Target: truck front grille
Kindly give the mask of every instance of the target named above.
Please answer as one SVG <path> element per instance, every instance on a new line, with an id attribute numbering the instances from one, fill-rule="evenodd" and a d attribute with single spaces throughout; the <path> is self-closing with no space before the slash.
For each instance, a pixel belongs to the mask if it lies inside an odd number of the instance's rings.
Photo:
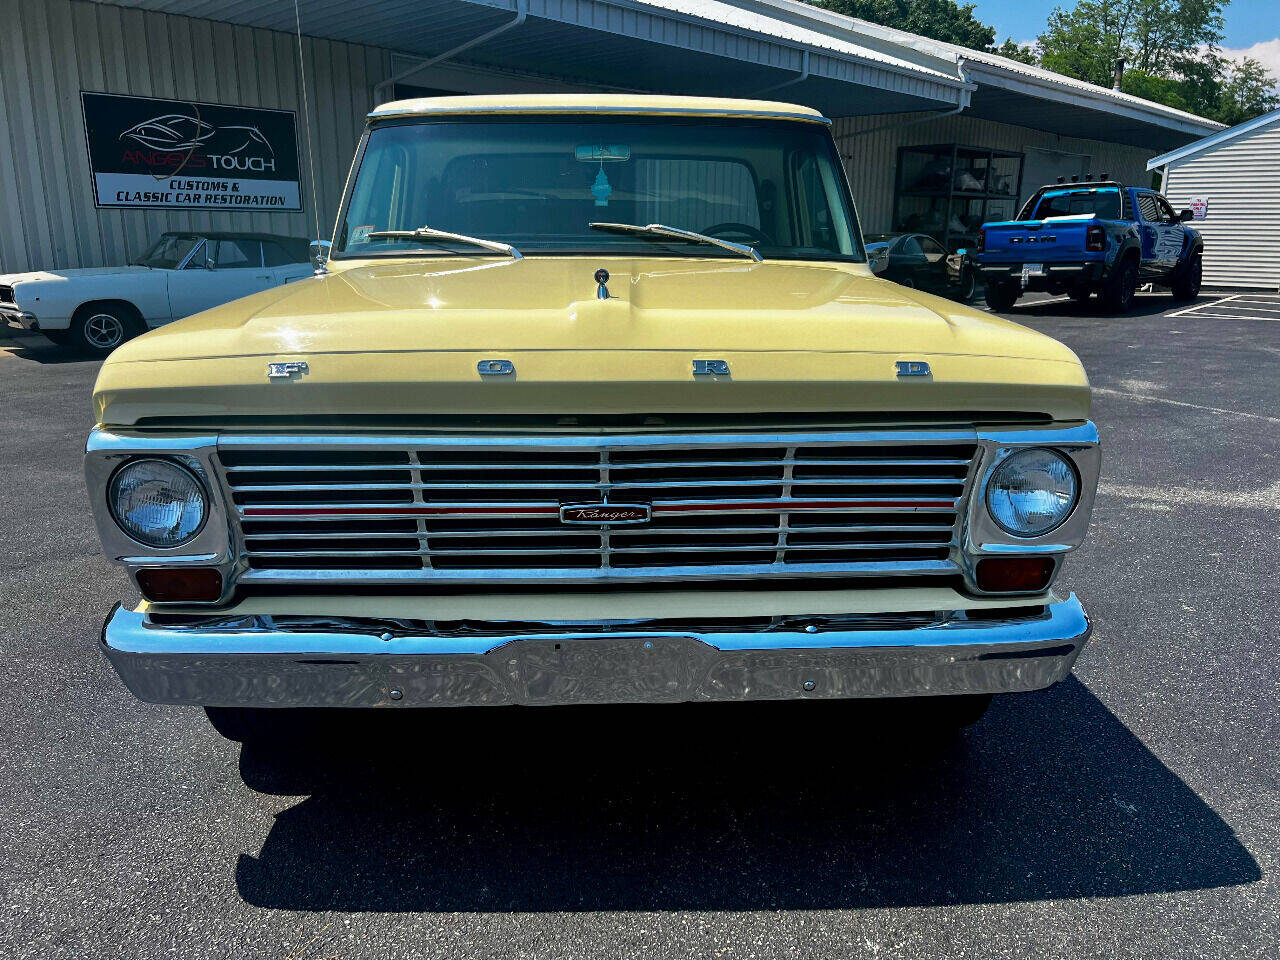
<path id="1" fill-rule="evenodd" d="M 955 573 L 951 551 L 977 448 L 972 433 L 950 430 L 939 432 L 656 437 L 647 436 L 503 438 L 231 437 L 219 441 L 219 456 L 228 493 L 236 508 L 247 580 L 262 582 L 313 580 L 376 582 L 492 582 L 713 579 L 752 576 L 816 576 Z M 633 524 L 571 525 L 561 520 L 562 507 L 589 504 L 638 505 L 649 519 Z"/>
<path id="2" fill-rule="evenodd" d="M 15 296 L 12 286 L 6 285 L 0 285 L 0 303 L 15 303 Z"/>

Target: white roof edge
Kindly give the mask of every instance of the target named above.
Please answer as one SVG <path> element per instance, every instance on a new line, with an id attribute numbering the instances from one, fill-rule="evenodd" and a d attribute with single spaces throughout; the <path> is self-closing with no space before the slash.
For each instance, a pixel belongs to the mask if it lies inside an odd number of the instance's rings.
<path id="1" fill-rule="evenodd" d="M 800 17 L 843 34 L 850 40 L 872 38 L 928 56 L 951 61 L 958 65 L 964 60 L 967 71 L 978 65 L 1013 80 L 1062 91 L 1091 100 L 1096 109 L 1110 110 L 1153 123 L 1185 132 L 1209 132 L 1223 130 L 1223 124 L 1197 115 L 987 52 L 974 50 L 846 16 L 796 0 L 724 0 L 735 5 L 784 13 L 791 18 Z"/>
<path id="2" fill-rule="evenodd" d="M 1148 162 L 1146 169 L 1150 170 L 1190 158 L 1273 123 L 1280 122 L 1280 108 L 1216 133 L 1154 158 Z"/>

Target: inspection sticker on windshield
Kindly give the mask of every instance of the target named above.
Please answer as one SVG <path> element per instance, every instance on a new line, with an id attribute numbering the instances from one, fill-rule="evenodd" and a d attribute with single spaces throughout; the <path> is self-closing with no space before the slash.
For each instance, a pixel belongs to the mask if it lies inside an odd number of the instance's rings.
<path id="1" fill-rule="evenodd" d="M 371 233 L 375 230 L 375 225 L 361 225 L 353 228 L 351 235 L 351 243 L 365 243 L 369 241 Z"/>

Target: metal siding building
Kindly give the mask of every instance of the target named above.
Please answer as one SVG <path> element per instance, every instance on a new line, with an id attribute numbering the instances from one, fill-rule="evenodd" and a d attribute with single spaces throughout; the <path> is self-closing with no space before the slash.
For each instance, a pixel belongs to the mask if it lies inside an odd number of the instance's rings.
<path id="1" fill-rule="evenodd" d="M 365 115 L 376 101 L 423 92 L 474 93 L 616 91 L 744 96 L 795 101 L 816 107 L 833 119 L 866 230 L 892 230 L 897 150 L 904 145 L 954 143 L 1019 151 L 1036 177 L 1055 170 L 1103 172 L 1140 182 L 1149 153 L 1178 146 L 1219 128 L 1204 119 L 995 57 L 880 27 L 786 0 L 299 0 L 309 107 L 303 124 L 293 0 L 0 0 L 0 132 L 8 145 L 0 164 L 0 272 L 120 264 L 139 254 L 164 230 L 250 230 L 308 237 L 329 234 Z M 97 207 L 81 102 L 82 91 L 296 111 L 302 212 Z M 307 132 L 314 137 L 314 191 Z"/>
<path id="2" fill-rule="evenodd" d="M 1280 109 L 1150 161 L 1151 169 L 1164 169 L 1164 192 L 1176 209 L 1190 206 L 1192 196 L 1208 198 L 1206 218 L 1192 224 L 1205 237 L 1204 282 L 1211 286 L 1280 289 Z"/>

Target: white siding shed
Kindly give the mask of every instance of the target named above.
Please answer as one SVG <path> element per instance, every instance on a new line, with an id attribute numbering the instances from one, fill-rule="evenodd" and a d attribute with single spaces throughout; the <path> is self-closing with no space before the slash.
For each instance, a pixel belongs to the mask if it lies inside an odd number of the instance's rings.
<path id="1" fill-rule="evenodd" d="M 1211 286 L 1280 289 L 1280 109 L 1151 160 L 1147 167 L 1164 169 L 1163 192 L 1177 210 L 1191 206 L 1192 198 L 1207 198 L 1206 217 L 1191 224 L 1205 237 L 1204 284 Z"/>

